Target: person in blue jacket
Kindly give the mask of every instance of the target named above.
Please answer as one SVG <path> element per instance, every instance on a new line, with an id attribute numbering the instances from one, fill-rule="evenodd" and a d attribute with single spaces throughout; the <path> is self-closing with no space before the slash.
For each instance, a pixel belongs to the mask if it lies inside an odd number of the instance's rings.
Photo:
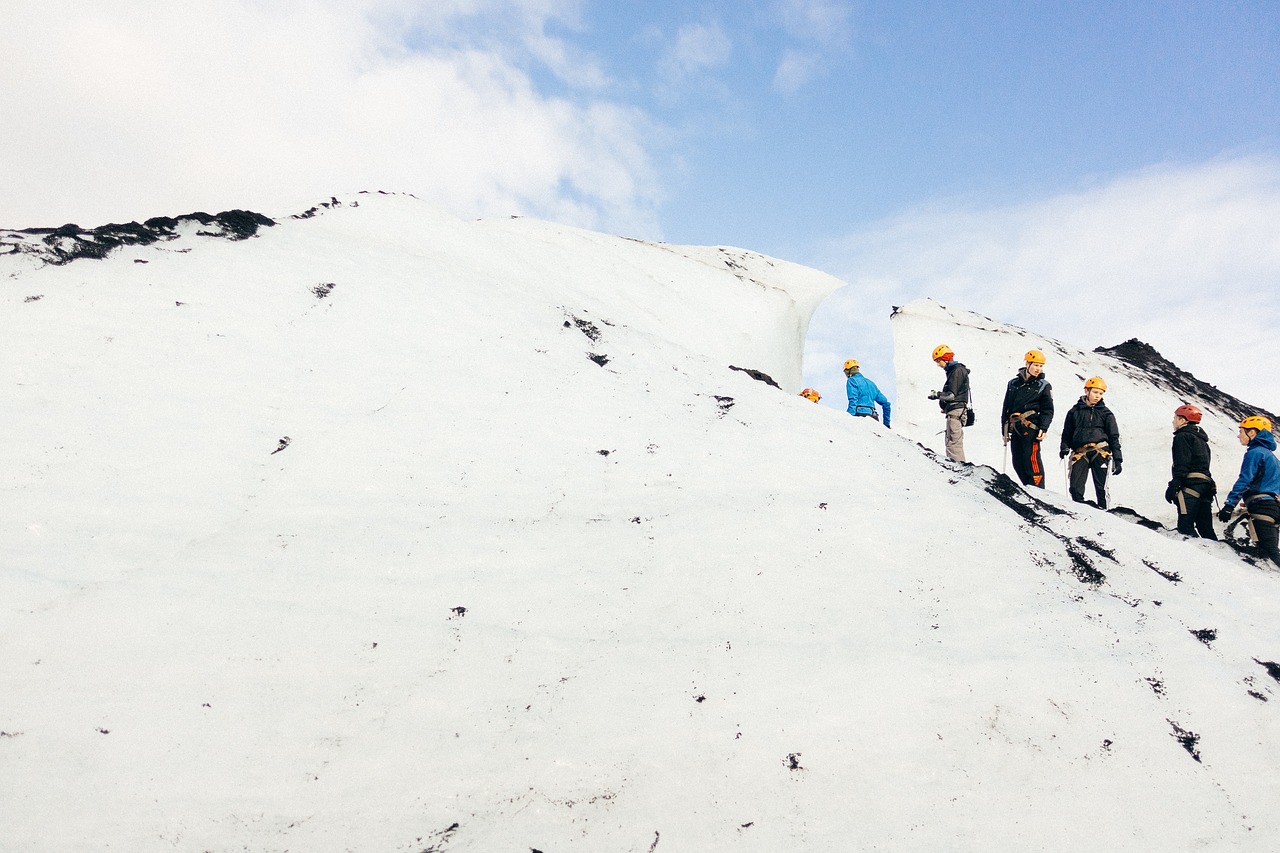
<path id="1" fill-rule="evenodd" d="M 1242 463 L 1240 474 L 1218 515 L 1219 521 L 1228 522 L 1242 500 L 1249 517 L 1253 538 L 1261 552 L 1274 563 L 1280 565 L 1280 464 L 1274 453 L 1277 445 L 1272 432 L 1272 423 L 1267 417 L 1253 415 L 1241 421 L 1238 437 L 1241 444 L 1247 447 Z"/>
<path id="2" fill-rule="evenodd" d="M 873 404 L 878 404 L 882 411 L 882 422 L 886 427 L 890 427 L 891 404 L 874 383 L 860 372 L 860 367 L 857 359 L 848 359 L 844 364 L 844 371 L 847 378 L 848 413 L 857 417 L 877 417 Z"/>

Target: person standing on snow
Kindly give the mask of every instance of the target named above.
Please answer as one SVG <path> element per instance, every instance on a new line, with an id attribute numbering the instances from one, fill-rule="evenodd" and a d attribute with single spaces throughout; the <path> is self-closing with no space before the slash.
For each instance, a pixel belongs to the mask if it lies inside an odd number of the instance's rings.
<path id="1" fill-rule="evenodd" d="M 857 359 L 848 359 L 844 364 L 844 372 L 847 378 L 848 413 L 857 417 L 877 417 L 873 404 L 878 404 L 882 411 L 882 419 L 885 426 L 890 427 L 891 404 L 878 388 L 875 383 L 861 373 Z"/>
<path id="2" fill-rule="evenodd" d="M 1014 468 L 1022 484 L 1045 488 L 1045 479 L 1040 448 L 1040 444 L 1053 419 L 1054 409 L 1050 385 L 1043 373 L 1046 360 L 1042 351 L 1030 350 L 1025 355 L 1025 365 L 1007 385 L 1002 411 L 1003 435 L 1004 443 L 1011 446 Z"/>
<path id="3" fill-rule="evenodd" d="M 1103 379 L 1095 376 L 1085 381 L 1084 394 L 1067 415 L 1064 421 L 1059 456 L 1064 459 L 1070 452 L 1070 495 L 1075 502 L 1083 502 L 1086 482 L 1091 471 L 1099 509 L 1107 509 L 1106 484 L 1109 463 L 1111 472 L 1119 477 L 1122 469 L 1121 451 L 1117 424 L 1114 415 L 1102 401 L 1107 386 Z"/>
<path id="4" fill-rule="evenodd" d="M 1240 425 L 1238 439 L 1247 449 L 1242 461 L 1240 474 L 1218 515 L 1219 521 L 1228 522 L 1242 499 L 1249 519 L 1252 537 L 1263 554 L 1273 562 L 1280 566 L 1280 527 L 1280 463 L 1274 454 L 1276 442 L 1272 432 L 1272 423 L 1268 418 L 1256 415 L 1245 418 Z"/>
<path id="5" fill-rule="evenodd" d="M 966 462 L 963 444 L 963 429 L 966 424 L 966 415 L 970 402 L 969 369 L 955 359 L 953 350 L 944 344 L 936 347 L 932 353 L 933 362 L 947 373 L 942 390 L 930 394 L 928 398 L 937 401 L 945 417 L 945 448 L 948 459 L 959 462 Z"/>
<path id="6" fill-rule="evenodd" d="M 1213 528 L 1212 501 L 1217 489 L 1210 472 L 1211 455 L 1207 436 L 1200 426 L 1202 411 L 1194 405 L 1182 405 L 1176 409 L 1173 417 L 1172 476 L 1165 493 L 1166 501 L 1174 504 L 1177 510 L 1177 531 L 1187 536 L 1218 540 Z"/>

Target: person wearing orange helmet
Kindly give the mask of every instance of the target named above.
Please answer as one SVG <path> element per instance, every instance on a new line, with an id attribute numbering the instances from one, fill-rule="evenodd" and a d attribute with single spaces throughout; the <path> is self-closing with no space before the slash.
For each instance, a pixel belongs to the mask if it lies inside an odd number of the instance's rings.
<path id="1" fill-rule="evenodd" d="M 1007 385 L 1002 411 L 1003 441 L 1010 446 L 1015 471 L 1023 484 L 1044 488 L 1044 469 L 1041 461 L 1040 444 L 1054 416 L 1052 389 L 1043 372 L 1046 361 L 1044 353 L 1038 350 L 1030 350 L 1024 355 L 1025 365 Z"/>
<path id="2" fill-rule="evenodd" d="M 1242 420 L 1238 434 L 1238 441 L 1247 448 L 1241 466 L 1240 474 L 1218 515 L 1219 520 L 1225 523 L 1230 520 L 1238 505 L 1243 502 L 1249 519 L 1252 537 L 1264 555 L 1275 563 L 1280 564 L 1280 464 L 1275 455 L 1276 443 L 1272 430 L 1272 422 L 1266 416 L 1252 415 Z"/>
<path id="3" fill-rule="evenodd" d="M 945 448 L 947 457 L 953 461 L 966 462 L 963 444 L 963 428 L 966 424 L 966 416 L 970 403 L 969 369 L 955 359 L 954 352 L 949 346 L 942 344 L 933 349 L 932 358 L 935 364 L 947 373 L 942 390 L 930 394 L 928 399 L 937 401 L 945 417 Z"/>
<path id="4" fill-rule="evenodd" d="M 1188 404 L 1177 407 L 1173 416 L 1172 476 L 1165 493 L 1166 501 L 1174 504 L 1177 511 L 1177 531 L 1187 536 L 1218 540 L 1213 526 L 1212 502 L 1217 489 L 1210 472 L 1211 454 L 1207 435 L 1201 427 L 1202 411 L 1196 406 Z"/>
<path id="5" fill-rule="evenodd" d="M 859 361 L 851 358 L 844 362 L 844 372 L 847 378 L 846 387 L 848 402 L 847 412 L 856 417 L 871 417 L 878 420 L 874 406 L 879 404 L 883 417 L 883 424 L 890 428 L 891 404 L 875 383 L 861 373 Z"/>
<path id="6" fill-rule="evenodd" d="M 1122 462 L 1118 428 L 1114 415 L 1102 400 L 1107 387 L 1103 378 L 1095 376 L 1085 381 L 1083 397 L 1068 412 L 1064 421 L 1060 449 L 1060 459 L 1071 455 L 1069 474 L 1071 498 L 1077 502 L 1085 502 L 1084 495 L 1085 486 L 1091 472 L 1098 508 L 1107 509 L 1106 482 L 1110 465 L 1110 472 L 1118 476 L 1122 469 Z"/>

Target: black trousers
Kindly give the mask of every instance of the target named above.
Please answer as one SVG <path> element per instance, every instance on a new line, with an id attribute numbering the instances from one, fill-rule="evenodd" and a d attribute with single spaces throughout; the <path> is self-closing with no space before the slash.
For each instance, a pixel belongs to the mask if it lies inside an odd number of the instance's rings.
<path id="1" fill-rule="evenodd" d="M 1042 464 L 1040 443 L 1036 438 L 1037 430 L 1033 429 L 1029 433 L 1024 434 L 1015 429 L 1010 431 L 1010 450 L 1014 469 L 1022 484 L 1044 488 L 1045 482 L 1044 469 Z"/>
<path id="2" fill-rule="evenodd" d="M 1177 523 L 1177 532 L 1187 536 L 1204 538 L 1217 541 L 1217 537 L 1213 527 L 1212 499 L 1214 492 L 1212 484 L 1206 481 L 1204 486 L 1199 490 L 1192 488 L 1185 488 L 1178 493 L 1175 502 L 1175 506 L 1178 512 Z"/>
<path id="3" fill-rule="evenodd" d="M 1104 457 L 1097 450 L 1088 450 L 1078 459 L 1073 459 L 1070 469 L 1070 495 L 1075 502 L 1084 502 L 1084 490 L 1091 472 L 1098 506 L 1103 509 L 1107 509 L 1106 494 L 1106 481 L 1109 471 L 1110 456 Z"/>
<path id="4" fill-rule="evenodd" d="M 1264 556 L 1277 565 L 1280 565 L 1280 515 L 1280 504 L 1270 499 L 1261 499 L 1250 502 L 1247 507 L 1257 546 Z"/>

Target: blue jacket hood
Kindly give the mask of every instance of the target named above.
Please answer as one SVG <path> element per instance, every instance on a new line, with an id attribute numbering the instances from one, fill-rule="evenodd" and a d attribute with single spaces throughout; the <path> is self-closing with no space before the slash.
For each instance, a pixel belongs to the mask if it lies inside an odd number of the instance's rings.
<path id="1" fill-rule="evenodd" d="M 1270 451 L 1275 451 L 1277 446 L 1275 438 L 1272 431 L 1262 430 L 1249 442 L 1249 447 L 1260 446 L 1265 448 Z"/>

